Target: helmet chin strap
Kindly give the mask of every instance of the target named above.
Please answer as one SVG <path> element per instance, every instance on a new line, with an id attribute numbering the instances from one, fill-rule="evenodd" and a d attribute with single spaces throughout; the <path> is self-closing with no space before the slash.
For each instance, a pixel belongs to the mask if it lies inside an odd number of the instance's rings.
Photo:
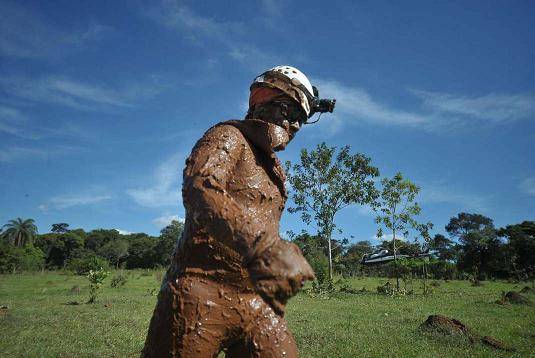
<path id="1" fill-rule="evenodd" d="M 306 121 L 308 122 L 304 122 L 304 124 L 312 124 L 317 123 L 320 119 L 323 113 L 321 111 L 318 117 L 315 121 L 310 122 Z"/>

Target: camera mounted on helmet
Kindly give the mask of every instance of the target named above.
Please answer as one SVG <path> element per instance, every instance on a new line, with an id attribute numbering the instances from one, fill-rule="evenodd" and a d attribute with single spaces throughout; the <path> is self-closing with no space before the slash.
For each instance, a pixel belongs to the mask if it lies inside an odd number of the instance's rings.
<path id="1" fill-rule="evenodd" d="M 320 113 L 320 117 L 324 113 L 333 113 L 336 103 L 336 99 L 320 99 L 319 94 L 318 87 L 312 86 L 314 94 L 314 99 L 313 97 L 311 108 L 311 112 L 309 118 L 316 113 Z M 319 116 L 316 121 L 307 123 L 308 124 L 316 123 L 319 119 Z"/>

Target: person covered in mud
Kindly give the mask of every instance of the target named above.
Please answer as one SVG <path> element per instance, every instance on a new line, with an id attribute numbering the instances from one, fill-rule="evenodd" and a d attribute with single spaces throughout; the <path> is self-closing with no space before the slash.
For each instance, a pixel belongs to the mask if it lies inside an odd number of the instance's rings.
<path id="1" fill-rule="evenodd" d="M 335 102 L 317 99 L 317 91 L 302 72 L 290 66 L 277 66 L 257 77 L 251 86 L 248 111 L 245 120 L 233 120 L 220 123 L 209 129 L 194 147 L 184 170 L 182 195 L 186 211 L 185 228 L 161 287 L 142 355 L 146 357 L 215 357 L 223 350 L 227 357 L 296 357 L 298 353 L 294 339 L 283 316 L 287 300 L 296 294 L 305 281 L 314 279 L 314 273 L 297 246 L 281 239 L 279 235 L 279 223 L 287 197 L 284 171 L 274 152 L 285 149 L 301 127 L 314 112 L 332 112 Z"/>

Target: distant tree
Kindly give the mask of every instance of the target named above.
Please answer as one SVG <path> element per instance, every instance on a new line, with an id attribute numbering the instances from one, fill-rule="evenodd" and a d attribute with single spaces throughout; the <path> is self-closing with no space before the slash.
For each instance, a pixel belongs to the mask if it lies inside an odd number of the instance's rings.
<path id="1" fill-rule="evenodd" d="M 163 228 L 160 232 L 160 236 L 154 248 L 155 262 L 160 265 L 165 266 L 169 265 L 173 254 L 175 246 L 177 242 L 181 236 L 184 229 L 184 224 L 177 220 L 173 220 L 170 224 Z"/>
<path id="2" fill-rule="evenodd" d="M 330 147 L 321 142 L 312 152 L 302 149 L 300 157 L 300 163 L 293 165 L 287 161 L 288 181 L 293 189 L 292 196 L 295 206 L 288 209 L 292 213 L 300 212 L 302 220 L 308 225 L 314 222 L 318 230 L 318 236 L 326 240 L 328 248 L 327 253 L 329 263 L 328 270 L 329 278 L 332 279 L 333 267 L 333 246 L 332 235 L 336 228 L 335 219 L 337 213 L 345 207 L 355 204 L 371 204 L 377 196 L 377 192 L 373 179 L 379 175 L 378 169 L 370 165 L 371 159 L 361 154 L 351 154 L 349 146 L 344 147 L 336 153 L 337 147 Z"/>
<path id="3" fill-rule="evenodd" d="M 116 240 L 110 241 L 103 245 L 99 250 L 99 254 L 104 257 L 108 259 L 111 263 L 115 263 L 117 269 L 121 260 L 128 256 L 129 245 L 127 241 L 123 239 Z"/>
<path id="4" fill-rule="evenodd" d="M 353 273 L 357 272 L 362 269 L 361 265 L 362 257 L 366 254 L 373 253 L 374 249 L 371 243 L 367 241 L 359 241 L 348 246 L 343 255 L 341 260 L 344 265 L 349 273 Z"/>
<path id="5" fill-rule="evenodd" d="M 375 221 L 379 225 L 377 237 L 383 237 L 383 227 L 392 234 L 392 248 L 394 256 L 394 262 L 396 274 L 396 286 L 399 291 L 399 274 L 397 262 L 397 250 L 396 245 L 399 234 L 408 237 L 410 229 L 415 230 L 425 239 L 429 238 L 428 230 L 432 227 L 431 223 L 422 224 L 418 222 L 413 218 L 421 213 L 421 208 L 415 200 L 420 190 L 420 188 L 409 180 L 404 178 L 402 174 L 398 172 L 393 178 L 385 178 L 381 179 L 382 190 L 377 203 L 378 214 Z"/>
<path id="6" fill-rule="evenodd" d="M 373 246 L 370 241 L 366 240 L 362 240 L 350 245 L 346 251 L 346 255 L 350 256 L 354 256 L 359 258 L 362 259 L 362 258 L 365 254 L 372 253 L 374 249 L 373 250 Z"/>
<path id="7" fill-rule="evenodd" d="M 57 224 L 52 224 L 51 232 L 58 233 L 64 233 L 69 231 L 68 226 L 69 228 L 69 224 L 67 223 L 55 223 Z"/>
<path id="8" fill-rule="evenodd" d="M 394 246 L 397 254 L 411 255 L 422 252 L 422 248 L 419 242 L 415 241 L 413 242 L 409 242 L 405 240 L 398 239 L 396 238 L 395 242 L 392 240 L 384 240 L 380 242 L 379 248 L 388 250 L 390 252 L 394 252 Z"/>
<path id="9" fill-rule="evenodd" d="M 428 245 L 430 250 L 435 251 L 438 259 L 448 261 L 452 261 L 456 259 L 456 254 L 455 243 L 451 240 L 440 234 L 436 234 L 431 240 L 430 238 Z"/>
<path id="10" fill-rule="evenodd" d="M 511 256 L 510 270 L 517 278 L 521 278 L 521 276 L 533 276 L 535 269 L 535 221 L 525 221 L 519 224 L 509 225 L 498 230 L 498 235 L 507 239 L 509 249 Z"/>
<path id="11" fill-rule="evenodd" d="M 53 233 L 42 235 L 42 238 L 45 244 L 44 246 L 47 253 L 47 265 L 55 267 L 64 267 L 69 259 L 83 257 L 84 243 L 84 239 L 72 231 L 67 233 L 57 234 Z"/>
<path id="12" fill-rule="evenodd" d="M 21 247 L 28 243 L 32 243 L 33 239 L 37 234 L 37 228 L 33 219 L 28 219 L 16 218 L 18 219 L 11 220 L 2 227 L 7 230 L 1 234 L 5 237 L 17 247 Z"/>
<path id="13" fill-rule="evenodd" d="M 504 275 L 506 269 L 505 264 L 507 260 L 506 255 L 505 246 L 499 239 L 492 219 L 479 214 L 463 213 L 451 218 L 449 223 L 445 227 L 450 236 L 457 239 L 460 245 L 459 259 L 457 264 L 459 269 L 473 273 L 476 279 L 483 279 L 487 276 Z"/>
<path id="14" fill-rule="evenodd" d="M 317 236 L 313 236 L 303 231 L 298 235 L 290 234 L 293 243 L 295 243 L 301 250 L 303 254 L 315 272 L 317 280 L 321 282 L 328 276 L 328 258 L 326 254 L 326 246 Z"/>
<path id="15" fill-rule="evenodd" d="M 119 240 L 121 237 L 120 233 L 114 229 L 96 229 L 88 233 L 85 240 L 86 244 L 85 243 L 85 247 L 97 253 L 101 247 L 107 243 L 111 241 Z"/>
<path id="16" fill-rule="evenodd" d="M 462 237 L 471 232 L 479 232 L 487 230 L 494 230 L 493 220 L 480 214 L 473 214 L 461 212 L 456 217 L 452 217 L 448 223 L 445 228 L 449 235 L 458 239 L 462 239 Z"/>
<path id="17" fill-rule="evenodd" d="M 125 236 L 125 240 L 127 240 L 129 244 L 129 253 L 126 259 L 126 268 L 151 268 L 158 264 L 155 257 L 154 248 L 157 242 L 157 238 L 148 235 L 143 233 L 138 233 Z"/>

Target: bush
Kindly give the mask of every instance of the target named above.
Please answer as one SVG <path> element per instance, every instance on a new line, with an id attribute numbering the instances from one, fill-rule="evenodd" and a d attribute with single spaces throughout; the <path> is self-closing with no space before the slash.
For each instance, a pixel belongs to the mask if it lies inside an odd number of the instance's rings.
<path id="1" fill-rule="evenodd" d="M 67 263 L 66 268 L 74 272 L 79 275 L 86 275 L 92 270 L 96 271 L 101 268 L 106 269 L 109 267 L 108 261 L 100 256 L 94 255 L 87 255 L 87 256 L 80 258 L 69 259 Z"/>
<path id="2" fill-rule="evenodd" d="M 27 245 L 23 247 L 16 247 L 8 243 L 0 243 L 0 272 L 3 273 L 21 271 L 36 271 L 42 269 L 45 263 L 45 256 L 42 250 L 31 245 Z"/>
<path id="3" fill-rule="evenodd" d="M 380 294 L 387 295 L 393 295 L 395 291 L 394 287 L 389 283 L 391 282 L 388 282 L 382 286 L 378 286 L 377 288 L 377 292 Z"/>
<path id="4" fill-rule="evenodd" d="M 328 276 L 328 260 L 326 256 L 322 254 L 321 255 L 307 255 L 305 256 L 308 262 L 314 271 L 317 281 L 323 282 Z"/>
<path id="5" fill-rule="evenodd" d="M 314 297 L 326 298 L 330 297 L 328 296 L 335 291 L 335 286 L 334 288 L 333 280 L 329 278 L 326 278 L 321 281 L 317 280 L 312 281 L 312 287 L 309 293 Z"/>
<path id="6" fill-rule="evenodd" d="M 119 273 L 112 278 L 110 285 L 112 288 L 116 288 L 125 285 L 127 281 L 127 278 L 125 274 L 121 273 Z"/>
<path id="7" fill-rule="evenodd" d="M 94 303 L 96 300 L 103 284 L 104 279 L 108 276 L 109 272 L 105 271 L 102 267 L 94 271 L 91 269 L 86 277 L 87 277 L 90 283 L 90 291 L 88 303 Z"/>
<path id="8" fill-rule="evenodd" d="M 458 273 L 456 265 L 453 263 L 445 261 L 431 261 L 428 266 L 428 270 L 431 274 L 434 279 L 441 279 L 450 280 L 454 279 L 458 277 Z"/>

